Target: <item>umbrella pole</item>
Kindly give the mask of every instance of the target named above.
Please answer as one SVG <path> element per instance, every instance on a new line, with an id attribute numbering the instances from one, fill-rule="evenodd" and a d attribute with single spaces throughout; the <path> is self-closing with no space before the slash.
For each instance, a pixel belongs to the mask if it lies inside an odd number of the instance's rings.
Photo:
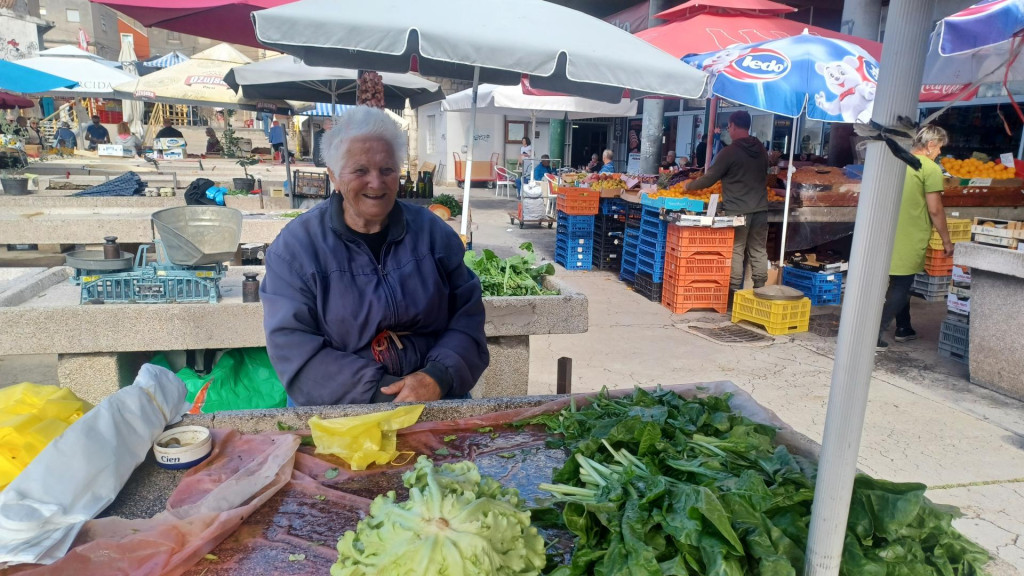
<path id="1" fill-rule="evenodd" d="M 854 233 L 847 290 L 844 298 L 810 524 L 804 576 L 836 576 L 839 572 L 862 435 L 880 320 L 907 165 L 892 155 L 882 141 L 869 141 L 867 157 Z M 884 126 L 895 125 L 899 116 L 915 117 L 928 43 L 930 23 L 920 15 L 933 13 L 935 0 L 894 0 L 889 6 L 887 27 L 900 33 L 886 35 L 882 56 L 887 65 L 881 67 L 872 120 Z"/>
<path id="2" fill-rule="evenodd" d="M 286 177 L 291 198 L 291 205 L 293 209 L 298 207 L 296 191 L 293 186 L 288 144 L 287 133 L 287 128 L 281 132 L 283 132 L 283 146 L 284 162 Z M 288 119 L 292 119 L 290 115 Z"/>
<path id="3" fill-rule="evenodd" d="M 780 243 L 780 252 L 779 265 L 780 271 L 785 261 L 785 253 L 789 214 L 791 185 L 794 168 L 793 164 L 794 158 L 794 150 L 796 146 L 797 138 L 797 126 L 799 118 L 794 118 L 790 145 L 789 158 L 789 162 L 787 166 L 786 193 L 784 204 L 784 210 Z"/>
<path id="4" fill-rule="evenodd" d="M 464 171 L 464 186 L 462 216 L 460 229 L 460 233 L 466 238 L 468 234 L 468 229 L 470 206 L 470 190 L 471 186 L 473 154 L 475 141 L 475 130 L 477 111 L 477 104 L 480 72 L 478 65 L 474 70 L 472 90 L 471 108 L 469 128 L 468 149 L 467 158 Z"/>
<path id="5" fill-rule="evenodd" d="M 714 132 L 717 122 L 717 115 L 719 100 L 717 96 L 711 99 L 710 110 L 708 124 L 705 131 L 706 142 L 705 172 L 710 166 L 713 158 L 714 142 Z"/>

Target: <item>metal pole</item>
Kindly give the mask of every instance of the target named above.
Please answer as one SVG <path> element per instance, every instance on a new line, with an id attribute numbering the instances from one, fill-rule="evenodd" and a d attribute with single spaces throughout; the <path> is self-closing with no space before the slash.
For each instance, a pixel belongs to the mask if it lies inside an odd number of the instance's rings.
<path id="1" fill-rule="evenodd" d="M 706 142 L 706 153 L 705 172 L 710 165 L 713 157 L 714 139 L 714 132 L 717 121 L 717 114 L 719 101 L 719 97 L 712 97 L 710 105 L 710 110 L 708 123 L 705 130 Z"/>
<path id="2" fill-rule="evenodd" d="M 471 108 L 468 142 L 468 150 L 464 173 L 464 189 L 462 215 L 460 231 L 463 236 L 468 236 L 468 228 L 470 208 L 470 190 L 471 186 L 473 154 L 475 141 L 475 131 L 479 82 L 479 67 L 474 67 L 474 72 L 472 89 Z"/>
<path id="3" fill-rule="evenodd" d="M 874 348 L 879 335 L 879 324 L 907 166 L 890 153 L 885 144 L 877 141 L 869 144 L 855 228 L 846 296 L 844 300 L 814 498 L 804 574 L 808 576 L 836 576 L 839 571 L 874 359 Z M 930 21 L 920 15 L 933 13 L 935 0 L 893 0 L 889 6 L 887 27 L 900 33 L 887 34 L 884 42 L 880 75 L 872 120 L 887 126 L 894 125 L 898 116 L 915 117 L 928 43 Z"/>
<path id="4" fill-rule="evenodd" d="M 641 149 L 639 170 L 641 174 L 658 174 L 658 170 L 662 143 L 665 100 L 661 99 L 646 99 L 643 103 L 643 115 L 641 135 Z"/>
<path id="5" fill-rule="evenodd" d="M 791 183 L 794 170 L 794 150 L 796 146 L 798 118 L 793 118 L 792 136 L 789 157 L 789 162 L 787 166 L 786 193 L 784 204 L 784 210 L 780 243 L 780 254 L 779 263 L 780 271 L 785 261 L 786 236 L 787 236 L 789 214 Z"/>
<path id="6" fill-rule="evenodd" d="M 291 198 L 291 205 L 293 209 L 298 207 L 297 197 L 292 180 L 292 175 L 290 163 L 290 158 L 287 134 L 287 128 L 282 131 L 283 135 L 283 149 L 286 177 Z M 291 116 L 289 116 L 289 121 L 291 120 Z"/>

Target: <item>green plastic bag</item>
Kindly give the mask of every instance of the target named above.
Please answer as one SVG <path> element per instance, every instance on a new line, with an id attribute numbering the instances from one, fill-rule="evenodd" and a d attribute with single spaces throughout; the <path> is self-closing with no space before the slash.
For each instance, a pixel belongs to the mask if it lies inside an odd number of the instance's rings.
<path id="1" fill-rule="evenodd" d="M 188 390 L 187 402 L 195 402 L 196 396 L 209 381 L 210 384 L 202 401 L 201 413 L 208 413 L 235 410 L 243 410 L 285 407 L 287 402 L 286 393 L 269 359 L 266 348 L 245 348 L 226 350 L 207 376 L 200 376 L 188 366 L 175 373 L 185 384 Z M 150 362 L 163 367 L 170 368 L 164 356 L 160 353 Z"/>

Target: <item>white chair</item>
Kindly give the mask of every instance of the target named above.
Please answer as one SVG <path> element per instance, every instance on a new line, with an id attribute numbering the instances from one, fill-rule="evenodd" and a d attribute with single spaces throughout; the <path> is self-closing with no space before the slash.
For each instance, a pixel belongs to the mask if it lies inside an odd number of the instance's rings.
<path id="1" fill-rule="evenodd" d="M 495 187 L 495 196 L 496 198 L 500 196 L 503 187 L 504 187 L 506 198 L 510 198 L 511 188 L 515 187 L 515 183 L 519 175 L 501 166 L 495 166 L 495 169 L 497 176 Z"/>

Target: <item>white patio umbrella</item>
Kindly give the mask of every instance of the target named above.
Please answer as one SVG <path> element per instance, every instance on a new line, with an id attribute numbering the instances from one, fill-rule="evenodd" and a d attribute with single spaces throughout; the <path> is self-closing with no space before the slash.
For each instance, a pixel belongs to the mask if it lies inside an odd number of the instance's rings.
<path id="1" fill-rule="evenodd" d="M 133 80 L 134 76 L 117 68 L 118 63 L 102 59 L 90 53 L 71 46 L 63 46 L 38 52 L 38 56 L 17 61 L 22 65 L 43 72 L 78 82 L 77 87 L 57 89 L 39 94 L 56 96 L 73 97 L 113 98 L 113 86 Z"/>
<path id="2" fill-rule="evenodd" d="M 123 121 L 128 123 L 131 133 L 138 135 L 142 135 L 143 131 L 144 103 L 134 100 L 122 100 L 122 105 Z M 137 56 L 134 50 L 133 43 L 129 38 L 122 37 L 119 59 L 122 65 L 122 69 L 126 72 L 133 75 L 138 76 L 138 71 L 136 67 Z"/>
<path id="3" fill-rule="evenodd" d="M 481 113 L 508 115 L 523 115 L 528 113 L 538 118 L 563 118 L 568 114 L 570 119 L 601 117 L 617 117 L 632 116 L 636 114 L 637 103 L 625 98 L 616 103 L 609 103 L 581 97 L 564 95 L 544 96 L 525 94 L 520 86 L 502 86 L 491 84 L 484 84 L 479 87 L 476 106 L 476 110 Z M 442 104 L 442 110 L 456 112 L 470 112 L 473 108 L 472 89 L 467 89 L 447 97 Z"/>
<path id="4" fill-rule="evenodd" d="M 231 69 L 224 77 L 224 81 L 234 90 L 249 99 L 284 99 L 318 103 L 345 104 L 355 104 L 359 74 L 358 70 L 345 68 L 309 66 L 294 56 L 282 55 Z M 388 108 L 404 109 L 407 98 L 413 108 L 444 99 L 444 94 L 438 84 L 412 74 L 385 73 L 381 74 L 384 87 L 385 102 Z"/>
<path id="5" fill-rule="evenodd" d="M 588 97 L 612 103 L 621 101 L 625 89 L 635 98 L 653 94 L 697 99 L 705 94 L 708 75 L 691 68 L 670 55 L 612 25 L 578 11 L 542 0 L 521 0 L 517 2 L 490 2 L 475 0 L 379 0 L 369 3 L 358 0 L 302 0 L 252 13 L 257 41 L 271 48 L 300 57 L 310 66 L 332 66 L 401 73 L 415 71 L 425 75 L 473 81 L 474 102 L 480 82 L 517 86 L 525 74 L 534 88 Z M 466 178 L 461 233 L 467 233 L 470 178 Z M 468 143 L 473 141 L 476 113 L 470 115 Z M 474 149 L 470 146 L 465 170 L 471 174 Z M 525 36 L 520 31 L 538 31 Z M 541 28 L 551 26 L 547 34 Z"/>

